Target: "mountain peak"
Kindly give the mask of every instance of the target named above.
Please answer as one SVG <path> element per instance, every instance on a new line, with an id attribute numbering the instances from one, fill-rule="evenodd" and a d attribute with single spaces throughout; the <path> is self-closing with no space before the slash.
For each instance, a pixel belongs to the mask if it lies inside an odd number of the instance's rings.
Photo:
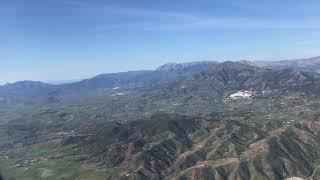
<path id="1" fill-rule="evenodd" d="M 188 69 L 197 68 L 202 68 L 204 69 L 211 65 L 217 64 L 217 62 L 213 61 L 200 61 L 198 62 L 180 63 L 175 63 L 173 62 L 167 63 L 161 66 L 156 69 L 158 71 L 172 71 L 174 72 L 183 70 Z"/>

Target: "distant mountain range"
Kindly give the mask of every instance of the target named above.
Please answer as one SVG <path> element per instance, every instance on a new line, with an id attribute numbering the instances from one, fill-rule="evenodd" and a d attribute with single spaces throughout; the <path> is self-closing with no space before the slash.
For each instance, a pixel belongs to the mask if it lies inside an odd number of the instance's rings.
<path id="1" fill-rule="evenodd" d="M 198 61 L 200 62 L 182 63 L 168 63 L 163 65 L 159 67 L 154 71 L 150 70 L 134 71 L 127 72 L 106 74 L 102 74 L 87 80 L 75 82 L 76 80 L 67 81 L 68 84 L 86 82 L 93 80 L 101 81 L 101 79 L 105 79 L 111 81 L 110 79 L 113 79 L 113 82 L 106 83 L 105 86 L 116 85 L 118 82 L 119 86 L 122 83 L 126 84 L 126 83 L 130 84 L 130 79 L 127 77 L 131 77 L 134 79 L 138 79 L 142 76 L 147 76 L 151 74 L 154 76 L 155 82 L 163 80 L 162 78 L 170 80 L 178 76 L 188 75 L 198 73 L 204 71 L 213 66 L 220 63 L 214 61 Z M 244 64 L 261 67 L 281 69 L 292 69 L 304 71 L 316 72 L 320 72 L 320 57 L 312 57 L 314 58 L 299 59 L 293 60 L 271 61 L 255 61 L 241 60 L 236 62 Z M 142 84 L 140 86 L 146 85 L 154 82 L 151 78 L 138 81 Z M 57 81 L 60 83 L 53 83 L 56 84 L 66 84 L 66 81 Z M 26 84 L 28 81 L 23 81 L 20 83 Z M 168 73 L 167 77 L 163 74 Z M 11 85 L 9 83 L 6 85 Z M 10 83 L 13 84 L 17 83 Z"/>
<path id="2" fill-rule="evenodd" d="M 207 69 L 211 66 L 217 64 L 216 62 L 198 62 L 194 63 L 176 64 L 165 65 L 158 68 L 158 69 L 153 71 L 149 70 L 133 71 L 117 73 L 106 74 L 102 74 L 92 78 L 76 82 L 64 84 L 57 85 L 53 85 L 45 83 L 33 81 L 22 81 L 14 83 L 9 83 L 0 87 L 0 95 L 3 99 L 7 99 L 8 102 L 21 101 L 26 101 L 29 97 L 30 101 L 37 100 L 43 95 L 46 94 L 47 95 L 52 94 L 64 96 L 66 94 L 82 93 L 86 94 L 89 92 L 104 89 L 120 88 L 122 89 L 135 88 L 150 87 L 155 86 L 159 84 L 166 83 L 194 74 L 198 73 Z M 16 100 L 12 100 L 13 97 Z"/>
<path id="3" fill-rule="evenodd" d="M 25 101 L 28 97 L 34 100 L 38 100 L 41 95 L 47 95 L 49 94 L 57 96 L 63 96 L 67 94 L 87 94 L 91 92 L 103 89 L 110 89 L 115 88 L 120 89 L 145 88 L 149 88 L 189 77 L 198 73 L 211 69 L 221 64 L 213 61 L 200 61 L 202 62 L 181 63 L 183 64 L 169 63 L 161 66 L 155 70 L 150 70 L 134 71 L 106 74 L 102 74 L 92 78 L 76 82 L 64 84 L 54 85 L 40 82 L 28 81 L 23 81 L 0 86 L 0 97 L 3 99 L 7 99 L 9 103 L 18 100 Z M 315 58 L 281 61 L 239 61 L 238 63 L 272 70 L 291 69 L 300 71 L 317 72 L 320 70 L 320 57 L 313 57 Z M 16 100 L 10 100 L 10 98 L 14 98 Z"/>
<path id="4" fill-rule="evenodd" d="M 319 72 L 320 72 L 320 57 L 312 57 L 314 58 L 300 59 L 293 60 L 273 61 L 246 61 L 244 60 L 239 62 L 242 63 L 254 66 L 266 67 L 279 69 L 283 69 L 287 68 L 304 71 Z"/>

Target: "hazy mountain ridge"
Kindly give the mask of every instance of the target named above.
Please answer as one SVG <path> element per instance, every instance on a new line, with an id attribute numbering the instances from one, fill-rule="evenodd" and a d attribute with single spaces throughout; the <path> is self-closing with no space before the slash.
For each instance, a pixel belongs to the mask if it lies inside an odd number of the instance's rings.
<path id="1" fill-rule="evenodd" d="M 303 59 L 290 60 L 274 61 L 250 61 L 246 60 L 240 61 L 238 62 L 243 63 L 249 65 L 264 67 L 267 67 L 279 69 L 284 69 L 288 68 L 297 70 L 315 72 L 320 72 L 320 56 L 316 57 Z"/>
<path id="2" fill-rule="evenodd" d="M 144 86 L 156 83 L 161 80 L 162 76 L 166 81 L 174 80 L 180 73 L 181 77 L 194 74 L 205 71 L 209 68 L 220 63 L 212 61 L 198 61 L 200 62 L 180 63 L 168 63 L 161 66 L 157 68 L 154 71 L 150 70 L 133 71 L 116 73 L 104 74 L 99 75 L 89 79 L 83 80 L 77 82 L 64 84 L 54 85 L 58 87 L 61 86 L 85 86 L 95 88 L 95 81 L 97 81 L 97 88 L 109 88 L 114 87 L 121 84 L 130 87 L 130 85 L 125 85 L 132 83 L 132 84 L 137 83 L 139 84 L 135 86 Z M 266 68 L 271 67 L 278 69 L 293 69 L 297 70 L 306 71 L 318 72 L 318 66 L 320 66 L 320 57 L 316 57 L 312 58 L 294 60 L 272 61 L 250 61 L 246 60 L 238 61 L 239 63 L 246 64 L 251 66 L 266 67 Z M 22 88 L 27 86 L 32 87 L 47 87 L 51 84 L 44 83 L 37 81 L 20 81 L 15 83 L 8 83 L 4 85 L 0 86 L 2 90 L 2 88 Z M 147 76 L 154 76 L 153 79 Z M 143 80 L 139 80 L 140 77 Z"/>
<path id="3" fill-rule="evenodd" d="M 198 73 L 211 67 L 210 66 L 215 64 L 215 62 L 199 62 L 195 63 L 191 63 L 183 64 L 181 66 L 177 64 L 180 68 L 176 71 L 169 71 L 159 68 L 153 71 L 149 70 L 133 71 L 117 73 L 103 74 L 96 76 L 92 78 L 72 83 L 56 85 L 52 85 L 40 82 L 34 81 L 22 81 L 14 83 L 10 83 L 0 87 L 0 97 L 6 99 L 11 102 L 15 101 L 22 102 L 29 101 L 27 102 L 36 103 L 32 99 L 28 99 L 36 95 L 40 96 L 36 100 L 47 102 L 49 102 L 48 97 L 57 96 L 63 97 L 65 96 L 77 94 L 78 96 L 82 95 L 86 95 L 90 93 L 95 93 L 96 90 L 113 89 L 113 88 L 118 89 L 126 89 L 150 87 L 160 84 L 167 83 L 188 76 Z M 13 94 L 16 96 L 13 101 L 11 94 Z"/>

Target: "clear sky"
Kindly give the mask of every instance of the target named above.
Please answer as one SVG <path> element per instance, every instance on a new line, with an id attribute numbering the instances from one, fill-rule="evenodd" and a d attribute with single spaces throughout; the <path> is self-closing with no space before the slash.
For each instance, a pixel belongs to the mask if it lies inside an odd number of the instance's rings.
<path id="1" fill-rule="evenodd" d="M 320 0 L 314 0 L 152 0 L 0 0 L 0 82 L 10 82 L 20 80 L 40 80 L 44 81 L 86 78 L 100 73 L 104 73 L 153 68 L 167 62 L 180 62 L 204 60 L 213 60 L 217 61 L 247 59 L 271 60 L 310 57 L 320 55 Z"/>

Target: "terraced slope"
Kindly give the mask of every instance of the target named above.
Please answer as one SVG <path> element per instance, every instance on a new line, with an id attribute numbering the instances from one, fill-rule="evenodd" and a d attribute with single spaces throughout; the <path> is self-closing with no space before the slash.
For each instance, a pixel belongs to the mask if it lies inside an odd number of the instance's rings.
<path id="1" fill-rule="evenodd" d="M 92 137 L 85 144 L 90 146 L 89 151 L 97 153 L 99 161 L 103 161 L 105 165 L 111 168 L 122 168 L 118 178 L 131 179 L 242 179 L 282 179 L 289 176 L 304 177 L 311 175 L 320 156 L 320 121 L 305 121 L 289 123 L 284 123 L 277 128 L 262 130 L 258 124 L 232 120 L 201 119 L 175 115 L 158 114 L 147 120 L 125 125 L 115 126 L 107 130 L 103 127 L 97 135 Z M 102 141 L 107 137 L 113 141 Z"/>

